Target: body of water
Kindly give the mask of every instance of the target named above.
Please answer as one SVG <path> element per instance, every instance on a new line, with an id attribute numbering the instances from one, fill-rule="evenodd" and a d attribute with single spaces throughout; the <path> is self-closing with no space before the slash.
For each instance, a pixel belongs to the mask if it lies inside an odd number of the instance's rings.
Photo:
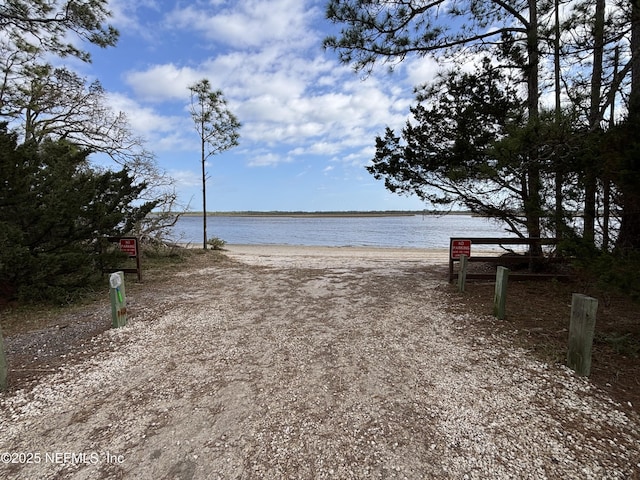
<path id="1" fill-rule="evenodd" d="M 348 216 L 342 217 L 302 216 L 298 217 L 276 216 L 210 216 L 207 220 L 207 238 L 217 237 L 230 244 L 269 244 L 323 246 L 355 246 L 421 248 L 449 248 L 449 237 L 497 237 L 512 236 L 506 234 L 503 227 L 494 221 L 469 215 L 412 215 L 410 216 L 370 216 L 358 217 Z M 202 217 L 194 216 L 182 216 L 172 231 L 172 239 L 177 242 L 199 244 L 203 242 Z"/>

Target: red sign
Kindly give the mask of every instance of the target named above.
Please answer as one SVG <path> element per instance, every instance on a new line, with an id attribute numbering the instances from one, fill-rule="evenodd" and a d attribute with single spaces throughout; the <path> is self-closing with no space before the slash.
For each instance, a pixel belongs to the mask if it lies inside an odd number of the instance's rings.
<path id="1" fill-rule="evenodd" d="M 463 255 L 470 257 L 471 249 L 471 240 L 452 240 L 451 249 L 451 259 L 459 259 Z"/>
<path id="2" fill-rule="evenodd" d="M 136 239 L 120 239 L 119 244 L 120 250 L 124 253 L 128 254 L 129 256 L 134 257 L 137 255 L 137 243 Z"/>

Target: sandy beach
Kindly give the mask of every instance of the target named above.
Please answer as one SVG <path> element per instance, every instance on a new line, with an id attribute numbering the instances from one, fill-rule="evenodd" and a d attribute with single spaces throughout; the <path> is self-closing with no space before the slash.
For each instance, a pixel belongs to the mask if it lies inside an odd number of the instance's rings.
<path id="1" fill-rule="evenodd" d="M 477 334 L 468 315 L 454 314 L 447 307 L 454 292 L 446 280 L 448 250 L 228 245 L 224 257 L 202 253 L 163 275 L 128 285 L 129 326 L 116 330 L 106 330 L 67 354 L 34 382 L 0 395 L 0 479 L 321 479 L 325 478 L 490 479 L 640 479 L 640 417 L 622 408 L 584 379 L 561 366 L 542 364 L 498 335 Z M 69 335 L 80 323 L 110 321 L 108 303 L 84 309 L 71 320 L 60 314 L 61 335 Z M 28 343 L 26 334 L 7 338 L 8 351 L 15 352 Z"/>
<path id="2" fill-rule="evenodd" d="M 345 260 L 352 265 L 376 265 L 394 263 L 440 265 L 446 264 L 448 260 L 448 249 L 391 248 L 350 247 L 299 246 L 283 245 L 229 245 L 224 247 L 228 256 L 253 265 L 258 265 L 262 264 L 275 266 L 282 265 L 298 265 L 306 267 L 325 266 L 329 263 L 333 265 L 338 264 L 344 264 Z"/>

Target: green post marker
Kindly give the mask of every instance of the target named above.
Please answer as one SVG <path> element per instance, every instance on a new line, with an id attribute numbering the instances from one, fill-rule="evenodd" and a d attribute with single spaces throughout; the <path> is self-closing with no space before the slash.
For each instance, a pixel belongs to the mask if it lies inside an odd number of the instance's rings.
<path id="1" fill-rule="evenodd" d="M 110 296 L 112 311 L 112 327 L 115 328 L 126 326 L 127 322 L 126 296 L 124 278 L 124 272 L 120 271 L 111 274 L 109 279 L 110 289 Z"/>
<path id="2" fill-rule="evenodd" d="M 581 294 L 572 294 L 572 303 L 570 323 L 569 342 L 567 361 L 567 365 L 576 372 L 580 376 L 590 376 L 592 347 L 598 306 L 598 300 L 594 298 Z"/>
<path id="3" fill-rule="evenodd" d="M 467 255 L 462 254 L 464 255 L 460 255 L 460 264 L 458 276 L 458 292 L 465 292 L 466 276 L 467 275 L 468 259 Z"/>
<path id="4" fill-rule="evenodd" d="M 506 302 L 508 278 L 509 274 L 509 269 L 505 267 L 499 266 L 497 268 L 495 289 L 494 302 L 494 308 L 493 313 L 496 318 L 500 320 L 504 320 L 506 313 Z"/>
<path id="5" fill-rule="evenodd" d="M 6 357 L 4 349 L 4 342 L 1 329 L 0 330 L 0 391 L 6 390 L 7 386 L 7 370 L 8 372 Z"/>

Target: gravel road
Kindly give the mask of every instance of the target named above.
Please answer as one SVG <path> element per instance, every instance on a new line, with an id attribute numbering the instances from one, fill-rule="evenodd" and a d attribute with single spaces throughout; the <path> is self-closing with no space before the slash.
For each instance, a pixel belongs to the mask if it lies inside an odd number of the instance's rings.
<path id="1" fill-rule="evenodd" d="M 129 288 L 129 326 L 104 332 L 93 339 L 91 355 L 78 356 L 27 388 L 0 396 L 0 479 L 216 479 L 287 478 L 586 479 L 640 479 L 640 417 L 627 413 L 595 388 L 563 367 L 540 364 L 499 336 L 482 336 L 473 330 L 473 319 L 448 313 L 446 305 L 453 293 L 445 278 L 446 253 L 401 249 L 262 247 L 230 246 L 225 261 L 211 262 L 208 254 L 171 276 L 170 281 Z M 109 315 L 108 304 L 99 313 Z"/>

